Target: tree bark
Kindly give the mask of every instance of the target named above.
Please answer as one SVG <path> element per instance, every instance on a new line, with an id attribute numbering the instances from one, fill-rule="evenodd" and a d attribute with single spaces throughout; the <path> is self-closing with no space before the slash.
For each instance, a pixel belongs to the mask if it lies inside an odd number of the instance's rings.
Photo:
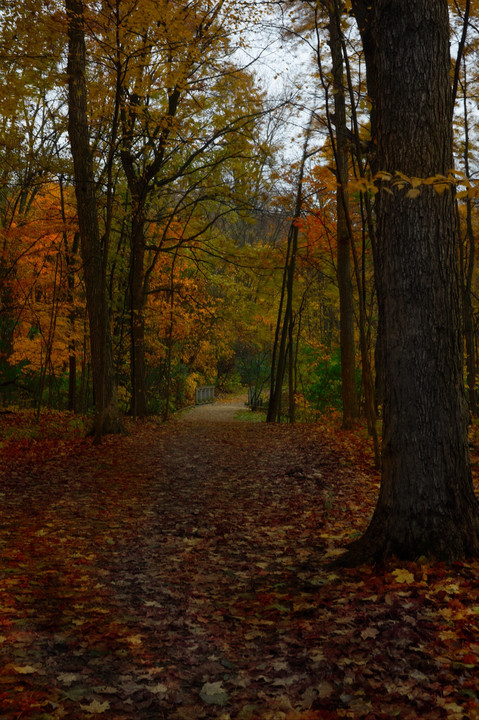
<path id="1" fill-rule="evenodd" d="M 473 491 L 467 443 L 467 409 L 463 381 L 460 294 L 457 254 L 457 231 L 453 193 L 450 188 L 440 194 L 429 185 L 422 185 L 417 197 L 407 197 L 407 189 L 382 182 L 377 205 L 378 229 L 378 298 L 381 323 L 384 370 L 383 449 L 382 482 L 377 506 L 367 532 L 338 562 L 348 564 L 381 560 L 390 555 L 412 560 L 424 555 L 450 560 L 479 554 L 479 505 Z M 448 0 L 376 0 L 370 4 L 376 43 L 376 108 L 379 169 L 422 179 L 447 174 L 452 167 L 452 100 L 450 74 Z"/>
<path id="2" fill-rule="evenodd" d="M 338 186 L 336 202 L 337 212 L 337 275 L 340 304 L 340 335 L 343 423 L 343 428 L 350 429 L 359 414 L 358 397 L 356 383 L 354 325 L 354 305 L 351 275 L 351 241 L 348 225 L 349 201 L 347 188 L 349 171 L 348 164 L 349 153 L 348 148 L 342 45 L 341 17 L 338 1 L 329 4 L 329 42 L 331 53 L 334 96 L 335 126 L 336 127 L 334 152 L 335 156 L 336 176 Z"/>
<path id="3" fill-rule="evenodd" d="M 467 385 L 470 411 L 473 416 L 477 417 L 479 409 L 476 385 L 477 381 L 476 346 L 475 338 L 476 334 L 472 298 L 472 287 L 475 263 L 475 235 L 473 225 L 473 200 L 469 196 L 466 200 L 466 217 L 464 242 L 460 242 L 460 262 L 463 299 L 463 317 L 466 357 Z M 463 90 L 464 138 L 464 148 L 463 157 L 466 177 L 471 178 L 469 157 L 471 149 L 470 145 L 469 116 L 467 98 L 467 90 L 468 86 L 465 61 L 462 84 Z M 457 89 L 459 74 L 459 58 L 456 62 L 455 85 Z M 463 37 L 465 39 L 466 24 L 465 23 Z M 469 2 L 465 7 L 469 8 Z"/>
<path id="4" fill-rule="evenodd" d="M 90 145 L 87 108 L 86 53 L 84 34 L 84 12 L 82 0 L 64 0 L 67 13 L 69 49 L 67 72 L 68 76 L 68 130 L 73 160 L 80 241 L 87 301 L 90 335 L 92 373 L 96 414 L 94 425 L 95 440 L 99 441 L 104 434 L 123 431 L 118 407 L 116 383 L 114 373 L 108 308 L 106 294 L 106 282 L 99 229 L 92 155 Z"/>
<path id="5" fill-rule="evenodd" d="M 477 418 L 479 410 L 477 389 L 476 338 L 476 329 L 474 319 L 474 313 L 472 301 L 472 279 L 474 266 L 475 248 L 475 237 L 472 225 L 472 201 L 469 197 L 467 200 L 466 235 L 465 242 L 468 252 L 467 258 L 464 258 L 464 249 L 461 254 L 461 270 L 463 286 L 463 320 L 466 354 L 467 389 L 469 401 L 469 405 L 470 413 Z"/>
<path id="6" fill-rule="evenodd" d="M 311 116 L 304 143 L 302 157 L 299 172 L 293 219 L 289 228 L 280 302 L 272 354 L 270 393 L 266 422 L 280 422 L 283 384 L 288 354 L 293 352 L 293 348 L 288 342 L 288 338 L 292 333 L 294 284 L 298 246 L 298 222 L 301 217 L 303 198 L 303 180 L 308 146 L 311 130 L 312 120 Z"/>
<path id="7" fill-rule="evenodd" d="M 68 240 L 68 234 L 66 230 L 66 221 L 63 177 L 60 175 L 59 182 L 62 219 L 64 224 L 63 239 L 66 268 L 67 292 L 67 298 L 71 308 L 68 313 L 68 319 L 70 323 L 72 332 L 74 330 L 78 312 L 73 305 L 75 282 L 75 258 L 78 252 L 79 242 L 79 233 L 75 232 L 72 242 L 71 247 L 69 247 Z M 77 410 L 76 399 L 77 363 L 76 343 L 74 337 L 69 341 L 69 361 L 68 384 L 68 410 L 74 412 Z"/>
<path id="8" fill-rule="evenodd" d="M 129 289 L 130 293 L 130 320 L 131 340 L 130 353 L 132 394 L 131 395 L 130 411 L 133 417 L 145 418 L 147 412 L 146 383 L 145 348 L 145 273 L 144 269 L 146 245 L 145 230 L 146 221 L 144 215 L 144 203 L 141 198 L 133 196 L 130 267 Z"/>

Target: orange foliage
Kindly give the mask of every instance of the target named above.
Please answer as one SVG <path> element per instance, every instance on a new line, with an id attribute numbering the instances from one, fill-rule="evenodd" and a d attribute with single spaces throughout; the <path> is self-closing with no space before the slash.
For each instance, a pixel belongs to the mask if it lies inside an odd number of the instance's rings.
<path id="1" fill-rule="evenodd" d="M 46 361 L 55 372 L 62 371 L 67 361 L 71 344 L 82 337 L 73 322 L 74 313 L 81 315 L 84 305 L 82 289 L 77 279 L 69 282 L 68 275 L 73 273 L 73 261 L 78 267 L 78 260 L 71 257 L 74 229 L 74 217 L 71 206 L 67 206 L 63 218 L 58 186 L 48 184 L 35 197 L 28 218 L 17 215 L 4 234 L 5 253 L 2 261 L 9 270 L 8 277 L 12 304 L 11 311 L 16 319 L 13 337 L 13 351 L 9 359 L 12 364 L 27 363 L 32 370 L 39 371 Z"/>

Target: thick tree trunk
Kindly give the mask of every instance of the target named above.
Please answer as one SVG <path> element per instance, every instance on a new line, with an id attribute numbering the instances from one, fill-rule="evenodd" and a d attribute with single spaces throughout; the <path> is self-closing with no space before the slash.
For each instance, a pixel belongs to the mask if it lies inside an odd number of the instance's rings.
<path id="1" fill-rule="evenodd" d="M 440 194 L 429 185 L 423 185 L 418 197 L 407 197 L 407 188 L 382 186 L 378 204 L 378 294 L 382 333 L 384 373 L 383 466 L 380 494 L 374 516 L 365 534 L 341 560 L 346 564 L 380 560 L 391 554 L 409 560 L 425 554 L 449 560 L 479 553 L 479 506 L 473 492 L 467 444 L 467 411 L 462 374 L 461 320 L 454 199 L 451 188 Z M 452 167 L 452 111 L 450 77 L 448 0 L 374 0 L 372 7 L 376 44 L 378 159 L 380 170 L 425 178 L 447 173 Z"/>
<path id="2" fill-rule="evenodd" d="M 114 374 L 104 268 L 99 231 L 92 155 L 90 145 L 87 115 L 86 60 L 83 7 L 82 0 L 65 0 L 68 23 L 69 53 L 68 58 L 68 92 L 69 116 L 68 129 L 74 166 L 75 185 L 81 250 L 86 291 L 90 333 L 92 371 L 96 411 L 94 433 L 97 441 L 103 434 L 121 432 L 122 428 L 117 399 L 117 391 Z"/>

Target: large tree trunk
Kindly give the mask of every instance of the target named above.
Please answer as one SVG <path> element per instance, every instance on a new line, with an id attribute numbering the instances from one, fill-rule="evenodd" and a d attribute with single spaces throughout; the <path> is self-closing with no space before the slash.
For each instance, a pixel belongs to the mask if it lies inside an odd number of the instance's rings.
<path id="1" fill-rule="evenodd" d="M 417 197 L 407 197 L 407 188 L 381 186 L 378 203 L 378 294 L 381 323 L 384 370 L 383 470 L 379 500 L 369 528 L 341 561 L 348 564 L 382 559 L 390 554 L 409 560 L 425 554 L 449 560 L 479 553 L 479 506 L 473 491 L 468 455 L 467 412 L 462 374 L 461 314 L 457 256 L 457 234 L 453 193 L 450 188 L 439 194 L 429 185 L 423 185 Z M 452 167 L 452 110 L 450 78 L 448 0 L 377 0 L 371 3 L 377 52 L 376 63 L 378 162 L 381 170 L 424 178 L 447 173 Z"/>
<path id="2" fill-rule="evenodd" d="M 87 115 L 86 60 L 83 5 L 82 0 L 65 0 L 68 23 L 69 53 L 68 58 L 68 90 L 69 118 L 68 129 L 74 166 L 75 186 L 82 258 L 89 320 L 93 384 L 96 413 L 94 431 L 96 441 L 103 435 L 123 431 L 118 407 L 117 392 L 114 373 L 104 267 L 99 230 L 92 155 L 90 145 Z"/>

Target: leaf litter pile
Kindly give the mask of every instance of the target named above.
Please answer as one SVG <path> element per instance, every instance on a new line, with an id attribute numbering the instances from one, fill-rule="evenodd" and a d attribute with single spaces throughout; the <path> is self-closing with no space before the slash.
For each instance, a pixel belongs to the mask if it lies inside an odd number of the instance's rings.
<path id="1" fill-rule="evenodd" d="M 4 440 L 2 447 L 0 606 L 0 716 L 6 720 L 26 719 L 191 720 L 216 717 L 225 720 L 308 720 L 342 718 L 479 718 L 479 592 L 477 563 L 444 564 L 391 562 L 382 568 L 331 569 L 331 560 L 365 528 L 374 506 L 379 481 L 366 440 L 325 425 L 282 426 L 243 422 L 171 422 L 163 426 L 150 421 L 133 425 L 129 436 L 107 438 L 100 447 L 73 433 L 59 438 L 46 431 L 36 438 Z M 2 415 L 3 429 L 17 418 Z"/>

